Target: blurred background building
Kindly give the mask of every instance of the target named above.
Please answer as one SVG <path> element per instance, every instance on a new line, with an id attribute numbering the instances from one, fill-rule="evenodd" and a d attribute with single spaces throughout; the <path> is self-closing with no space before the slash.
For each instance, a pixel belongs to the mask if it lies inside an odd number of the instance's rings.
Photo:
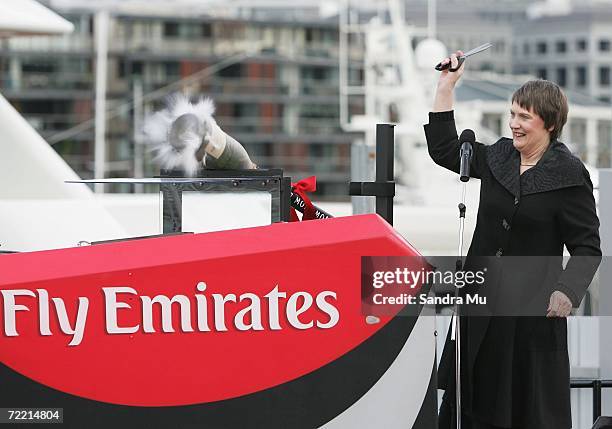
<path id="1" fill-rule="evenodd" d="M 159 16 L 150 16 L 148 7 L 129 13 L 111 7 L 108 28 L 107 133 L 106 177 L 126 177 L 156 174 L 156 169 L 147 156 L 143 169 L 136 171 L 135 156 L 134 109 L 112 109 L 132 101 L 138 86 L 145 95 L 202 71 L 202 78 L 191 81 L 189 93 L 209 95 L 216 102 L 216 121 L 229 133 L 245 145 L 257 164 L 262 167 L 281 167 L 293 177 L 317 174 L 320 194 L 332 196 L 346 195 L 346 185 L 349 175 L 349 147 L 352 137 L 341 131 L 338 116 L 338 36 L 337 19 L 323 20 L 302 20 L 219 18 L 196 14 L 189 18 L 177 13 L 170 7 Z M 94 127 L 73 128 L 94 117 L 96 10 L 68 6 L 53 8 L 76 26 L 72 34 L 60 37 L 11 39 L 2 45 L 1 60 L 1 91 L 83 178 L 93 178 Z M 164 96 L 181 87 L 175 86 L 144 105 L 146 111 L 159 108 Z M 241 54 L 250 49 L 254 49 L 248 57 Z M 217 71 L 208 74 L 207 68 Z"/>
<path id="2" fill-rule="evenodd" d="M 144 116 L 161 107 L 164 97 L 175 91 L 212 96 L 217 106 L 216 118 L 221 127 L 244 144 L 258 166 L 280 168 L 295 179 L 316 175 L 318 184 L 315 200 L 335 217 L 360 212 L 348 204 L 348 181 L 368 179 L 367 163 L 372 161 L 372 132 L 376 122 L 395 122 L 397 187 L 394 228 L 424 254 L 454 254 L 456 247 L 457 176 L 433 166 L 425 146 L 423 131 L 437 78 L 432 66 L 449 52 L 492 42 L 494 47 L 468 60 L 468 70 L 456 92 L 457 128 L 472 127 L 481 142 L 491 143 L 507 132 L 508 102 L 512 92 L 528 79 L 544 76 L 565 88 L 571 105 L 569 119 L 561 140 L 586 162 L 597 190 L 599 169 L 612 166 L 612 117 L 610 71 L 612 64 L 612 5 L 610 1 L 573 2 L 562 0 L 541 3 L 519 0 L 312 1 L 244 0 L 146 0 L 41 0 L 75 26 L 71 34 L 47 36 L 0 38 L 0 91 L 40 134 L 44 141 L 0 98 L 0 119 L 5 133 L 0 161 L 4 186 L 0 190 L 3 249 L 26 251 L 70 246 L 81 240 L 135 237 L 159 232 L 159 197 L 133 185 L 107 185 L 105 190 L 122 195 L 93 195 L 89 189 L 63 183 L 75 175 L 46 145 L 50 145 L 81 178 L 155 176 L 158 172 L 139 130 Z M 572 377 L 603 377 L 609 365 L 604 350 L 607 330 L 595 318 L 572 318 L 570 325 Z M 589 392 L 573 391 L 574 427 L 590 427 L 592 405 Z M 469 181 L 467 233 L 474 229 L 479 184 Z M 600 298 L 596 279 L 579 314 L 590 314 Z"/>
<path id="3" fill-rule="evenodd" d="M 176 90 L 208 95 L 216 101 L 218 124 L 244 144 L 259 167 L 281 167 L 294 178 L 317 175 L 319 199 L 348 201 L 346 184 L 350 179 L 350 144 L 359 136 L 342 128 L 339 95 L 341 84 L 339 75 L 340 39 L 339 12 L 348 2 L 298 2 L 290 6 L 274 0 L 258 2 L 236 1 L 166 2 L 120 1 L 89 2 L 76 0 L 48 0 L 43 2 L 75 25 L 74 33 L 62 36 L 4 39 L 0 48 L 0 90 L 83 179 L 94 177 L 96 58 L 100 46 L 96 42 L 100 11 L 109 13 L 104 34 L 107 44 L 106 115 L 104 167 L 105 177 L 151 176 L 158 173 L 139 137 L 140 116 L 159 108 L 164 96 Z M 609 106 L 612 95 L 610 71 L 612 67 L 612 13 L 609 2 L 569 2 L 489 1 L 409 0 L 402 4 L 406 24 L 414 26 L 412 47 L 429 36 L 435 35 L 450 51 L 492 42 L 494 48 L 470 59 L 469 70 L 496 73 L 460 89 L 460 101 L 503 99 L 529 75 L 551 79 L 570 91 L 583 95 L 582 104 L 601 108 Z M 603 114 L 572 118 L 563 138 L 582 158 L 596 168 L 611 166 L 611 118 Z M 365 33 L 352 30 L 348 36 L 347 84 L 353 87 L 365 85 Z M 354 2 L 350 2 L 352 22 L 361 25 L 375 17 L 389 21 L 386 2 Z M 482 126 L 499 135 L 504 133 L 506 112 L 494 110 L 480 115 Z M 348 116 L 365 114 L 364 93 L 347 97 Z M 114 185 L 107 190 L 132 192 L 131 186 Z M 507 75 L 521 74 L 508 85 Z M 382 120 L 399 120 L 392 115 Z"/>

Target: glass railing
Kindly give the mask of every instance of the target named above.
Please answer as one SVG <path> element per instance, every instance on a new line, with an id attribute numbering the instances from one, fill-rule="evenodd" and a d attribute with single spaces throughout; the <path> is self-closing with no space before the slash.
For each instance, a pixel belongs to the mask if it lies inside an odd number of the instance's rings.
<path id="1" fill-rule="evenodd" d="M 330 85 L 329 81 L 324 80 L 321 82 L 314 80 L 303 80 L 301 87 L 301 93 L 305 95 L 336 96 L 337 98 L 339 89 L 337 83 Z"/>
<path id="2" fill-rule="evenodd" d="M 221 94 L 230 94 L 271 95 L 285 95 L 289 94 L 289 86 L 274 79 L 251 78 L 247 77 L 240 77 L 238 78 L 215 78 L 203 79 L 200 83 L 200 92 L 206 95 Z M 153 79 L 148 79 L 144 84 L 145 91 L 151 91 L 159 89 L 176 82 L 182 78 L 181 76 L 167 76 Z"/>
<path id="3" fill-rule="evenodd" d="M 294 156 L 261 156 L 253 155 L 254 160 L 259 166 L 271 168 L 282 168 L 287 171 L 299 172 L 303 174 L 308 174 L 335 173 L 343 175 L 348 173 L 350 169 L 350 159 L 336 156 L 332 157 Z"/>
<path id="4" fill-rule="evenodd" d="M 146 53 L 157 54 L 170 53 L 174 54 L 181 53 L 189 55 L 196 55 L 209 56 L 215 53 L 212 45 L 208 42 L 200 40 L 196 41 L 192 41 L 187 39 L 182 39 L 172 40 L 143 38 L 139 37 L 137 38 L 115 38 L 110 40 L 109 49 L 111 52 Z"/>
<path id="5" fill-rule="evenodd" d="M 68 129 L 90 119 L 90 117 L 80 116 L 72 114 L 37 114 L 25 113 L 24 116 L 28 123 L 39 132 L 48 135 Z"/>
<path id="6" fill-rule="evenodd" d="M 255 116 L 239 117 L 215 116 L 216 121 L 225 131 L 231 135 L 260 134 L 283 134 L 332 135 L 341 132 L 340 126 L 337 118 L 299 118 L 291 130 L 287 129 L 287 121 L 280 116 L 268 117 Z M 71 128 L 92 118 L 81 115 L 79 116 L 72 114 L 26 114 L 25 116 L 29 123 L 38 131 L 48 136 Z M 115 133 L 124 133 L 129 135 L 131 131 L 131 123 L 125 118 L 110 118 L 108 124 L 109 128 Z"/>
<path id="7" fill-rule="evenodd" d="M 42 89 L 47 90 L 69 90 L 88 91 L 93 90 L 93 75 L 82 73 L 74 73 L 56 72 L 46 73 L 23 73 L 19 79 L 4 78 L 0 79 L 0 86 L 4 89 L 15 91 L 24 90 Z"/>
<path id="8" fill-rule="evenodd" d="M 93 49 L 93 39 L 87 35 L 81 34 L 75 34 L 64 36 L 54 36 L 44 37 L 40 36 L 34 37 L 21 37 L 9 39 L 6 45 L 10 51 L 47 52 L 66 52 L 85 51 L 91 53 Z"/>

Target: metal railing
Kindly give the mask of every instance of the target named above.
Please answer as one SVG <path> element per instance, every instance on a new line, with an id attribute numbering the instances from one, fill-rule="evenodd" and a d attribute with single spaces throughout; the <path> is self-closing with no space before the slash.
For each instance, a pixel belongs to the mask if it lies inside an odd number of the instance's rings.
<path id="1" fill-rule="evenodd" d="M 61 90 L 65 89 L 83 91 L 93 91 L 93 75 L 87 72 L 79 73 L 66 73 L 62 71 L 56 71 L 52 72 L 24 72 L 18 79 L 13 79 L 6 77 L 0 79 L 0 88 L 16 91 L 48 89 Z"/>
<path id="2" fill-rule="evenodd" d="M 572 379 L 569 386 L 573 389 L 592 389 L 593 397 L 593 423 L 601 416 L 602 408 L 602 388 L 612 388 L 612 380 L 590 379 Z"/>

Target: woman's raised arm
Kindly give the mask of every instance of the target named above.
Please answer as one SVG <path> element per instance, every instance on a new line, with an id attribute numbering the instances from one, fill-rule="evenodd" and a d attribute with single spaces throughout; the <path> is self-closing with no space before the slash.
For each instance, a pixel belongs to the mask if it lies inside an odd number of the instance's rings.
<path id="1" fill-rule="evenodd" d="M 442 61 L 443 65 L 450 61 L 452 66 L 441 72 L 438 82 L 432 112 L 441 112 L 453 110 L 453 95 L 456 84 L 463 74 L 465 65 L 465 61 L 457 71 L 453 72 L 448 70 L 457 66 L 458 62 L 457 57 L 463 55 L 463 51 L 458 51 Z"/>
<path id="2" fill-rule="evenodd" d="M 455 73 L 447 70 L 442 71 L 438 83 L 432 111 L 429 115 L 429 123 L 424 126 L 429 154 L 435 163 L 459 174 L 459 154 L 460 146 L 454 120 L 453 107 L 454 88 L 463 73 L 464 63 Z M 480 179 L 484 157 L 484 146 L 477 142 L 473 148 L 474 152 L 471 165 L 470 176 Z M 443 65 L 451 60 L 451 69 L 457 65 L 457 56 L 462 54 L 461 50 L 442 61 Z"/>

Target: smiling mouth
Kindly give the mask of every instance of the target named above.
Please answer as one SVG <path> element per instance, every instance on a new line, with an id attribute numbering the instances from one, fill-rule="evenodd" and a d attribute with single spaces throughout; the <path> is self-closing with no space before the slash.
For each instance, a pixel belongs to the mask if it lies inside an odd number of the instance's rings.
<path id="1" fill-rule="evenodd" d="M 513 137 L 518 138 L 523 137 L 526 135 L 523 133 L 513 132 Z"/>

